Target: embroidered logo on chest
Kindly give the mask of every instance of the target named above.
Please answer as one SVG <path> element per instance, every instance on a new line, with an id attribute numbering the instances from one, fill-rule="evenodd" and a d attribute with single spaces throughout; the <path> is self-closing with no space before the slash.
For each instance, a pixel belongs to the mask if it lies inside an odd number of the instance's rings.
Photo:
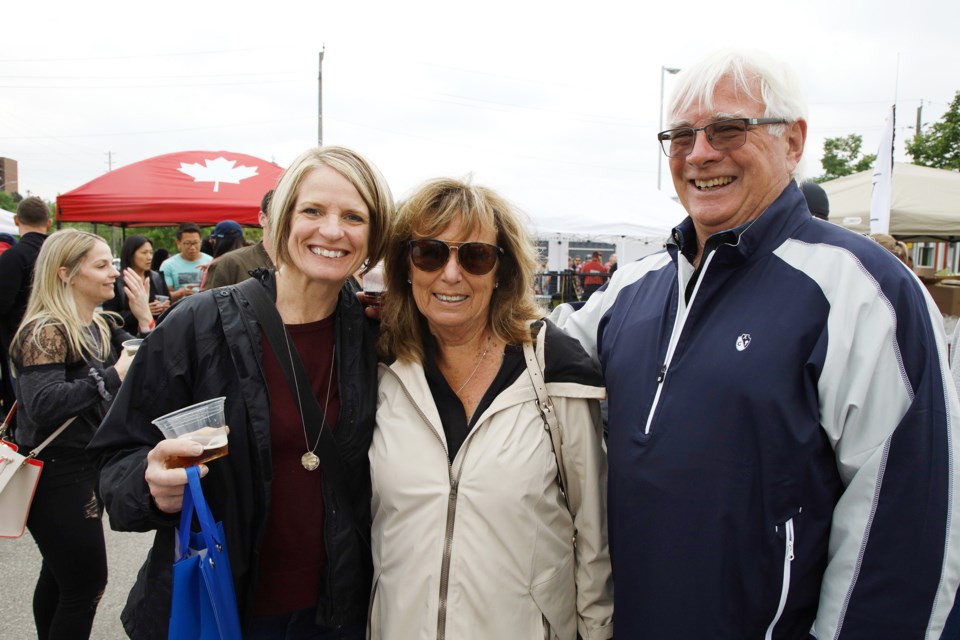
<path id="1" fill-rule="evenodd" d="M 744 333 L 737 338 L 735 346 L 738 351 L 744 351 L 750 344 L 752 340 L 750 334 Z"/>

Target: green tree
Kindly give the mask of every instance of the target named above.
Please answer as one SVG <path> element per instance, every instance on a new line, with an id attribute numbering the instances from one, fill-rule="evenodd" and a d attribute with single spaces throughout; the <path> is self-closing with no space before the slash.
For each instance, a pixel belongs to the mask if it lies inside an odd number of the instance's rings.
<path id="1" fill-rule="evenodd" d="M 922 131 L 918 132 L 907 145 L 907 152 L 913 159 L 914 164 L 937 168 L 955 170 L 960 169 L 960 90 L 954 97 L 947 112 L 942 116 L 941 120 L 933 124 L 926 133 Z"/>
<path id="2" fill-rule="evenodd" d="M 11 212 L 15 212 L 17 207 L 17 203 L 12 195 L 6 192 L 0 191 L 0 209 L 2 209 Z"/>
<path id="3" fill-rule="evenodd" d="M 876 158 L 876 154 L 869 154 L 861 156 L 862 136 L 854 133 L 843 137 L 827 138 L 824 143 L 824 152 L 821 162 L 824 172 L 822 176 L 815 178 L 815 182 L 823 182 L 855 173 L 871 169 Z"/>

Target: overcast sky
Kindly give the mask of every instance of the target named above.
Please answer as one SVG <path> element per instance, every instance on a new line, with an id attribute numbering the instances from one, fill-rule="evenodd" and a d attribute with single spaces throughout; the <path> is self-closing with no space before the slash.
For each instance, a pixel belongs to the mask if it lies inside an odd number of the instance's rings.
<path id="1" fill-rule="evenodd" d="M 960 85 L 960 3 L 955 0 L 842 0 L 724 5 L 700 0 L 652 5 L 634 0 L 581 2 L 506 0 L 475 2 L 403 0 L 366 2 L 359 0 L 246 3 L 200 0 L 157 3 L 55 1 L 6 3 L 0 49 L 0 155 L 19 161 L 19 192 L 51 199 L 115 168 L 161 154 L 185 150 L 224 150 L 246 153 L 285 165 L 318 139 L 318 55 L 323 46 L 323 141 L 355 148 L 379 166 L 399 198 L 427 177 L 473 174 L 475 181 L 499 190 L 533 217 L 589 217 L 600 211 L 622 211 L 625 217 L 641 219 L 656 200 L 661 67 L 684 67 L 715 48 L 730 46 L 760 48 L 786 59 L 802 75 L 810 105 L 806 172 L 817 176 L 824 137 L 861 133 L 865 152 L 876 152 L 884 117 L 895 99 L 898 106 L 896 158 L 901 161 L 922 101 L 924 123 L 939 120 Z M 663 162 L 662 192 L 673 196 L 669 170 Z M 668 97 L 673 77 L 665 76 Z"/>

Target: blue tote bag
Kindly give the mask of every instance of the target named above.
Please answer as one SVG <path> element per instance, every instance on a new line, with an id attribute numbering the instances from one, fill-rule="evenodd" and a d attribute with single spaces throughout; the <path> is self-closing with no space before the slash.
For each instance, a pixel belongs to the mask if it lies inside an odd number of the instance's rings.
<path id="1" fill-rule="evenodd" d="M 186 469 L 189 484 L 185 488 L 178 538 L 180 554 L 173 567 L 173 585 L 172 604 L 168 639 L 174 640 L 241 640 L 241 632 L 231 571 L 222 522 L 215 523 L 202 491 L 198 467 L 192 466 Z M 191 532 L 194 511 L 202 529 L 199 533 Z"/>

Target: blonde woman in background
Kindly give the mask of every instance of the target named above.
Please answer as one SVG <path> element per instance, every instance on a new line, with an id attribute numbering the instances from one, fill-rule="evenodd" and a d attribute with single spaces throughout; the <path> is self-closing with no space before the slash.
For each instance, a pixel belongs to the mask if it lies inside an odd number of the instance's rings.
<path id="1" fill-rule="evenodd" d="M 107 569 L 97 471 L 84 449 L 92 437 L 125 376 L 132 359 L 121 347 L 122 342 L 133 337 L 123 329 L 119 316 L 98 310 L 98 306 L 113 298 L 118 272 L 113 266 L 111 250 L 99 236 L 74 230 L 59 230 L 44 242 L 37 260 L 33 288 L 23 321 L 11 344 L 11 356 L 17 376 L 18 421 L 15 438 L 23 451 L 32 450 L 74 415 L 77 419 L 38 455 L 44 465 L 27 524 L 43 558 L 32 604 L 39 639 L 88 638 L 99 600 L 106 585 Z M 129 276 L 125 290 L 132 311 L 143 327 L 152 321 L 142 280 Z"/>
<path id="2" fill-rule="evenodd" d="M 869 236 L 879 244 L 885 248 L 902 262 L 909 266 L 908 251 L 905 243 L 898 241 L 891 235 L 882 233 L 874 233 Z"/>

